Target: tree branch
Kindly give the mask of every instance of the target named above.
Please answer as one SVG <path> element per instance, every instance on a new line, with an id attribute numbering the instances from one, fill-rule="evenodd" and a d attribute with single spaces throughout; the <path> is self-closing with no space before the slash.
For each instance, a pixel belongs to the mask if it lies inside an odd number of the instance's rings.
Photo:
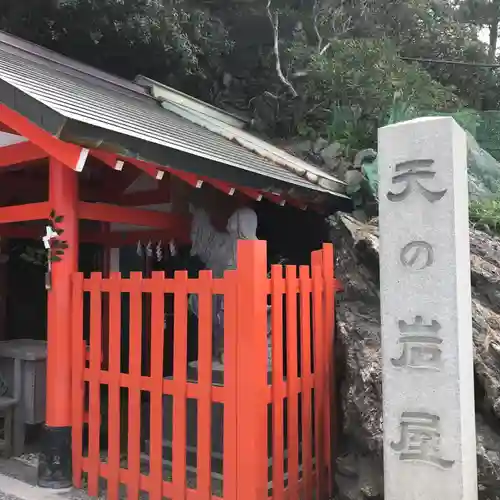
<path id="1" fill-rule="evenodd" d="M 281 81 L 289 90 L 293 97 L 298 97 L 298 94 L 293 86 L 289 80 L 285 76 L 282 71 L 280 58 L 279 47 L 279 19 L 277 10 L 274 13 L 274 17 L 271 11 L 271 0 L 267 0 L 267 14 L 273 30 L 274 45 L 273 49 L 275 58 L 276 70 L 278 76 Z"/>
<path id="2" fill-rule="evenodd" d="M 315 32 L 317 39 L 317 47 L 318 53 L 322 53 L 323 38 L 320 33 L 318 24 L 320 12 L 320 0 L 316 0 L 314 1 L 313 10 L 313 28 Z"/>
<path id="3" fill-rule="evenodd" d="M 313 27 L 317 40 L 317 50 L 318 54 L 322 55 L 332 46 L 330 41 L 323 46 L 324 39 L 320 31 L 320 24 L 324 24 L 328 20 L 330 24 L 331 35 L 330 40 L 341 35 L 344 35 L 352 29 L 352 16 L 346 16 L 344 9 L 344 1 L 342 0 L 341 5 L 336 8 L 321 9 L 321 0 L 315 0 L 313 5 L 312 18 Z"/>

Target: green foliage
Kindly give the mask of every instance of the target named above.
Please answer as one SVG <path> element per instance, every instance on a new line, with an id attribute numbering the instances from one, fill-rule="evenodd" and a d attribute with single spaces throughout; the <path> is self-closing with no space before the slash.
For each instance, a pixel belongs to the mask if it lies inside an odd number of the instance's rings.
<path id="1" fill-rule="evenodd" d="M 451 90 L 432 80 L 429 74 L 416 64 L 408 64 L 401 60 L 394 45 L 388 40 L 342 38 L 330 41 L 330 49 L 321 54 L 315 48 L 292 42 L 286 51 L 288 66 L 305 75 L 294 82 L 301 104 L 287 95 L 281 95 L 277 113 L 269 134 L 276 134 L 281 130 L 297 131 L 300 135 L 325 137 L 341 142 L 350 150 L 358 150 L 375 145 L 377 128 L 388 120 L 387 113 L 396 95 L 416 109 L 432 109 L 451 110 L 459 106 L 459 101 Z"/>
<path id="2" fill-rule="evenodd" d="M 202 2 L 192 3 L 182 0 L 159 1 L 147 0 L 47 0 L 39 2 L 39 11 L 36 16 L 32 0 L 2 0 L 0 7 L 0 28 L 41 44 L 68 56 L 131 80 L 140 73 L 209 99 L 214 79 L 219 77 L 223 59 L 231 50 L 232 44 L 222 23 L 205 9 Z"/>
<path id="3" fill-rule="evenodd" d="M 491 60 L 487 47 L 477 39 L 477 27 L 484 21 L 477 16 L 478 4 L 499 3 L 495 0 L 332 0 L 272 0 L 271 11 L 280 19 L 276 34 L 268 18 L 267 1 L 251 0 L 229 2 L 221 0 L 1 0 L 0 5 L 0 27 L 82 61 L 130 79 L 142 73 L 218 105 L 252 114 L 254 127 L 272 137 L 301 136 L 335 138 L 352 151 L 374 146 L 376 128 L 391 119 L 387 114 L 395 95 L 410 106 L 403 113 L 425 110 L 454 111 L 462 104 L 478 109 L 500 107 L 500 73 L 492 69 L 430 63 L 409 63 L 399 56 L 482 62 Z M 292 99 L 289 88 L 275 69 L 278 58 L 285 76 L 299 96 Z M 275 33 L 277 37 L 278 54 L 273 50 Z"/>
<path id="4" fill-rule="evenodd" d="M 481 200 L 476 200 L 471 202 L 469 208 L 469 216 L 470 222 L 480 229 L 497 234 L 500 234 L 500 199 L 485 199 Z"/>
<path id="5" fill-rule="evenodd" d="M 64 220 L 64 216 L 56 214 L 55 210 L 51 210 L 46 226 L 51 228 L 57 235 L 57 237 L 52 238 L 50 242 L 51 244 L 50 250 L 45 249 L 32 246 L 28 246 L 25 251 L 20 256 L 21 259 L 32 264 L 46 267 L 53 263 L 61 261 L 65 251 L 68 247 L 67 240 L 63 240 L 59 237 L 64 233 L 64 229 L 58 227 Z"/>

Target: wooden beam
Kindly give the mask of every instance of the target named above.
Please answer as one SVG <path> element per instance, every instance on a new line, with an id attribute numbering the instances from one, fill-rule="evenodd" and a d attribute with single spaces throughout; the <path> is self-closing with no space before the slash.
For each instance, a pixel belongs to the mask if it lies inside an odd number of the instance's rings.
<path id="1" fill-rule="evenodd" d="M 129 164 L 124 166 L 123 168 L 116 177 L 116 181 L 109 187 L 109 194 L 113 193 L 117 196 L 121 195 L 127 189 L 138 179 L 142 172 L 140 169 L 134 168 Z"/>
<path id="2" fill-rule="evenodd" d="M 176 242 L 188 244 L 190 241 L 189 226 L 179 227 L 168 230 L 162 229 L 146 230 L 124 231 L 112 231 L 106 234 L 96 230 L 82 230 L 80 233 L 80 242 L 98 244 L 112 248 L 118 248 L 127 245 L 134 245 L 140 240 L 163 241 L 165 245 L 173 238 Z M 41 240 L 45 232 L 45 226 L 41 225 L 37 226 L 33 225 L 26 226 L 14 224 L 0 224 L 0 237 L 5 238 Z"/>
<path id="3" fill-rule="evenodd" d="M 204 180 L 199 176 L 194 174 L 173 169 L 169 169 L 169 172 L 193 187 L 198 189 L 202 187 Z"/>
<path id="4" fill-rule="evenodd" d="M 67 143 L 55 137 L 4 104 L 0 104 L 0 121 L 18 134 L 24 137 L 44 151 L 50 156 L 58 160 L 65 165 L 77 171 L 81 171 L 85 164 L 89 150 L 73 144 Z"/>
<path id="5" fill-rule="evenodd" d="M 43 202 L 39 203 L 34 203 L 22 205 L 17 205 L 4 207 L 0 207 L 0 224 L 4 224 L 9 223 L 25 221 L 42 220 L 49 218 L 51 210 L 49 202 Z"/>
<path id="6" fill-rule="evenodd" d="M 261 201 L 263 196 L 261 192 L 256 190 L 239 186 L 234 185 L 218 180 L 213 179 L 206 177 L 202 177 L 202 180 L 208 184 L 230 196 L 233 196 L 235 193 L 237 191 L 252 199 L 256 201 Z"/>
<path id="7" fill-rule="evenodd" d="M 308 206 L 308 204 L 304 202 L 290 196 L 286 196 L 285 201 L 290 205 L 301 210 L 307 210 Z"/>
<path id="8" fill-rule="evenodd" d="M 107 166 L 115 170 L 120 171 L 123 169 L 124 163 L 122 160 L 119 160 L 117 155 L 115 154 L 100 150 L 92 149 L 90 155 L 96 158 Z"/>
<path id="9" fill-rule="evenodd" d="M 104 151 L 93 149 L 91 155 L 115 170 L 122 171 L 125 163 L 129 163 L 156 180 L 161 180 L 166 172 L 144 161 L 129 157 L 119 156 L 115 154 Z"/>
<path id="10" fill-rule="evenodd" d="M 176 170 L 167 166 L 163 166 L 150 162 L 129 157 L 119 156 L 122 160 L 131 164 L 144 171 L 157 180 L 161 180 L 166 172 L 170 173 L 187 183 L 196 188 L 200 188 L 203 184 L 203 180 L 201 176 L 187 172 Z"/>
<path id="11" fill-rule="evenodd" d="M 203 177 L 202 180 L 216 189 L 220 191 L 229 196 L 233 196 L 236 191 L 235 187 L 225 182 L 205 177 Z"/>
<path id="12" fill-rule="evenodd" d="M 184 218 L 177 215 L 157 211 L 126 207 L 102 203 L 95 203 L 79 202 L 79 217 L 82 219 L 96 220 L 106 222 L 120 223 L 165 229 L 174 229 L 183 224 L 189 224 L 189 221 Z"/>
<path id="13" fill-rule="evenodd" d="M 162 187 L 162 191 L 158 189 L 125 193 L 119 193 L 111 192 L 102 187 L 90 187 L 85 185 L 80 187 L 81 201 L 92 202 L 107 203 L 120 206 L 141 207 L 145 207 L 149 205 L 154 205 L 170 203 L 170 193 Z"/>
<path id="14" fill-rule="evenodd" d="M 178 243 L 190 244 L 189 226 L 184 227 L 178 227 L 171 230 L 155 230 L 151 231 L 147 230 L 141 231 L 111 231 L 105 238 L 97 233 L 86 233 L 82 234 L 82 240 L 107 246 L 111 248 L 117 248 L 130 245 L 135 245 L 139 240 L 144 242 L 151 241 L 155 242 L 162 241 L 166 246 L 172 238 Z"/>
<path id="15" fill-rule="evenodd" d="M 195 174 L 174 169 L 167 166 L 161 166 L 157 164 L 134 158 L 126 157 L 121 155 L 119 156 L 109 153 L 97 150 L 93 150 L 92 155 L 101 160 L 107 165 L 118 170 L 122 168 L 115 168 L 116 162 L 120 160 L 125 163 L 133 165 L 146 173 L 151 177 L 157 180 L 162 180 L 166 171 L 195 188 L 200 188 L 205 182 L 213 187 L 229 196 L 233 196 L 237 191 L 254 200 L 261 201 L 264 195 L 259 191 L 249 188 L 233 185 L 226 182 Z M 282 197 L 268 193 L 265 197 L 278 204 L 284 205 L 285 201 Z"/>
<path id="16" fill-rule="evenodd" d="M 162 189 L 144 191 L 140 191 L 129 193 L 124 193 L 107 201 L 117 205 L 138 207 L 142 206 L 162 204 L 170 202 L 170 192 L 162 186 Z"/>
<path id="17" fill-rule="evenodd" d="M 283 206 L 286 204 L 286 200 L 280 195 L 268 192 L 262 192 L 263 197 L 281 206 Z"/>
<path id="18" fill-rule="evenodd" d="M 162 180 L 165 174 L 165 171 L 151 163 L 140 160 L 133 158 L 125 157 L 121 157 L 122 160 L 127 162 L 133 165 L 144 172 L 151 177 L 156 180 Z"/>
<path id="19" fill-rule="evenodd" d="M 31 142 L 22 142 L 6 146 L 0 147 L 0 168 L 13 166 L 34 161 L 43 159 L 48 157 L 47 153 Z"/>
<path id="20" fill-rule="evenodd" d="M 237 190 L 248 197 L 256 201 L 260 202 L 263 198 L 263 194 L 259 191 L 253 189 L 242 187 L 237 187 Z"/>

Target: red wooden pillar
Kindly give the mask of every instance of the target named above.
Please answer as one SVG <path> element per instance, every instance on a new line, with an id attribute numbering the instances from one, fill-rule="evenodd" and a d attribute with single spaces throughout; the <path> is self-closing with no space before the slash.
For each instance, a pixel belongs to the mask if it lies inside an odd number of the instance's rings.
<path id="1" fill-rule="evenodd" d="M 109 349 L 109 298 L 108 294 L 103 294 L 102 299 L 102 361 L 103 359 L 102 368 L 104 369 L 108 369 Z M 104 278 L 109 278 L 110 268 L 110 262 L 111 250 L 108 243 L 110 232 L 110 223 L 104 222 L 100 223 L 101 232 L 104 236 L 101 257 L 101 270 Z"/>
<path id="2" fill-rule="evenodd" d="M 266 241 L 239 241 L 238 248 L 237 277 L 238 281 L 237 290 L 238 301 L 237 316 L 237 344 L 236 349 L 237 357 L 236 398 L 237 420 L 236 424 L 237 464 L 237 500 L 259 500 L 268 498 L 267 484 L 268 464 L 267 448 L 268 438 L 267 415 L 267 267 Z"/>
<path id="3" fill-rule="evenodd" d="M 57 226 L 64 230 L 63 237 L 68 244 L 61 261 L 52 264 L 52 288 L 48 292 L 48 313 L 47 336 L 48 340 L 46 414 L 46 429 L 44 441 L 39 461 L 38 478 L 39 487 L 66 488 L 72 485 L 71 450 L 71 314 L 71 284 L 72 276 L 78 269 L 78 219 L 77 215 L 78 197 L 78 174 L 57 160 L 51 158 L 49 172 L 49 203 L 57 216 L 63 216 L 63 221 Z"/>

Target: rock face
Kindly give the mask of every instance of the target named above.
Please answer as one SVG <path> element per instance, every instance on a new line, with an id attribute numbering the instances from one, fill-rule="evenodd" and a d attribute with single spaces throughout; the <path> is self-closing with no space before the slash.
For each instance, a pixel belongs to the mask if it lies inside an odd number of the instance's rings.
<path id="1" fill-rule="evenodd" d="M 337 364 L 341 420 L 340 456 L 338 460 L 336 477 L 337 493 L 336 500 L 352 500 L 383 499 L 381 356 L 378 266 L 378 229 L 376 223 L 364 224 L 349 216 L 341 215 L 331 220 L 331 237 L 336 249 L 336 276 L 345 286 L 336 310 L 337 332 Z M 476 411 L 479 500 L 500 500 L 500 239 L 471 228 L 471 265 Z"/>

